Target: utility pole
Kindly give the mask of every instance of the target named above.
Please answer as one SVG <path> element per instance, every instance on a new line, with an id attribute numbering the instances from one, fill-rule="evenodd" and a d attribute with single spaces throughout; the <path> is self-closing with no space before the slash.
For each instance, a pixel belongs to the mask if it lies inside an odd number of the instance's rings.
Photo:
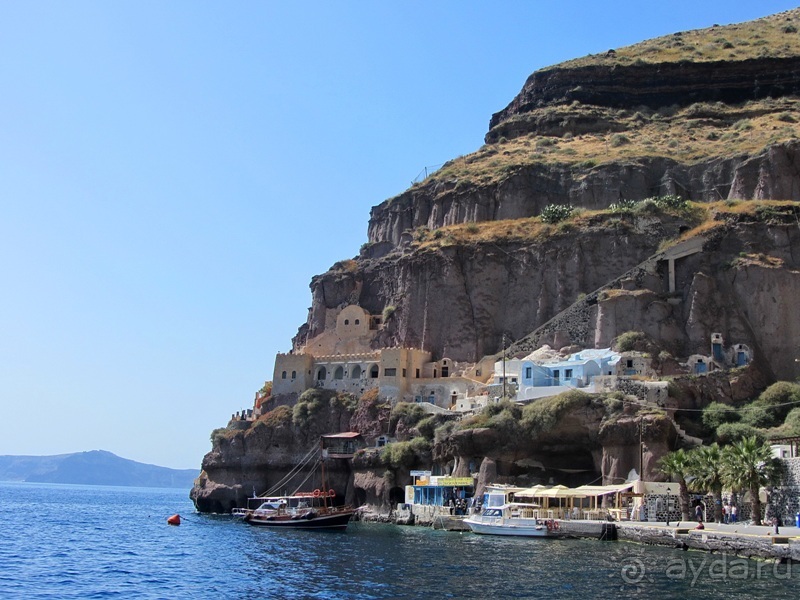
<path id="1" fill-rule="evenodd" d="M 643 455 L 644 451 L 643 438 L 644 420 L 640 417 L 639 426 L 639 432 L 640 462 L 640 481 L 644 482 L 645 480 L 643 465 Z"/>
<path id="2" fill-rule="evenodd" d="M 506 348 L 505 334 L 503 332 L 502 339 L 502 344 L 503 348 L 502 361 L 503 383 L 503 399 L 507 398 L 506 397 L 506 358 L 505 354 Z"/>

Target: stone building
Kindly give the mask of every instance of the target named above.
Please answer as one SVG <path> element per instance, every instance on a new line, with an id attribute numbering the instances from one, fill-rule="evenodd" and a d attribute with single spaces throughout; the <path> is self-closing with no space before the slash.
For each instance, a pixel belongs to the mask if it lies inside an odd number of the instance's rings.
<path id="1" fill-rule="evenodd" d="M 380 326 L 380 318 L 370 314 L 360 307 L 349 304 L 336 317 L 334 327 L 307 341 L 306 346 L 298 352 L 280 353 L 276 356 L 273 378 L 273 394 L 301 393 L 307 389 L 317 387 L 360 395 L 369 389 L 377 387 L 381 396 L 396 402 L 401 401 L 429 402 L 443 408 L 454 406 L 458 398 L 474 392 L 485 384 L 480 379 L 485 362 L 470 366 L 465 373 L 456 373 L 458 366 L 449 357 L 433 360 L 431 352 L 410 348 L 391 348 L 373 349 L 372 345 Z"/>

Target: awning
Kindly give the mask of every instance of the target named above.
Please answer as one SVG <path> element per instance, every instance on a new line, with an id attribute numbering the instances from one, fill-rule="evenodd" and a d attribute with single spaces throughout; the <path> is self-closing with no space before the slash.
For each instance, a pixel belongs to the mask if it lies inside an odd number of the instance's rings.
<path id="1" fill-rule="evenodd" d="M 600 496 L 618 493 L 634 488 L 635 482 L 625 482 L 627 483 L 601 486 L 584 485 L 576 488 L 576 491 L 583 493 L 587 496 Z"/>

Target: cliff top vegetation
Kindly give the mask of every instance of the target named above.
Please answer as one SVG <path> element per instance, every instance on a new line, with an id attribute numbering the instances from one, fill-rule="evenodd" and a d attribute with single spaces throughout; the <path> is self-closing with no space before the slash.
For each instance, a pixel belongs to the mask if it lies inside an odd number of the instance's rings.
<path id="1" fill-rule="evenodd" d="M 708 62 L 726 60 L 743 60 L 768 57 L 782 58 L 800 55 L 800 9 L 794 9 L 744 23 L 721 26 L 716 25 L 706 28 L 675 33 L 617 49 L 610 53 L 595 54 L 561 63 L 550 68 L 576 68 L 595 65 L 630 64 L 637 61 L 649 63 L 677 62 L 689 59 L 695 62 Z"/>
<path id="2" fill-rule="evenodd" d="M 593 228 L 623 230 L 633 228 L 637 217 L 657 215 L 663 217 L 669 216 L 682 220 L 687 227 L 680 237 L 672 240 L 665 240 L 664 247 L 674 242 L 709 233 L 732 222 L 749 221 L 774 222 L 793 222 L 800 219 L 800 203 L 791 201 L 764 200 L 752 201 L 721 201 L 710 203 L 684 202 L 682 206 L 671 206 L 659 205 L 659 197 L 638 201 L 622 202 L 603 210 L 574 209 L 568 217 L 556 223 L 543 223 L 541 217 L 456 224 L 447 226 L 431 231 L 423 227 L 415 232 L 413 245 L 418 250 L 431 250 L 453 246 L 490 243 L 534 243 L 555 235 L 588 231 Z"/>
<path id="3" fill-rule="evenodd" d="M 475 185 L 488 185 L 502 180 L 517 170 L 534 164 L 563 165 L 586 171 L 605 163 L 667 158 L 687 164 L 699 162 L 711 156 L 730 156 L 755 153 L 770 145 L 800 138 L 800 124 L 797 117 L 800 99 L 785 97 L 776 99 L 752 100 L 735 106 L 719 102 L 699 102 L 685 107 L 669 106 L 653 109 L 642 106 L 635 109 L 620 109 L 581 104 L 576 101 L 571 104 L 545 107 L 515 115 L 490 132 L 496 141 L 484 145 L 476 152 L 451 160 L 415 187 L 440 185 L 443 192 Z"/>

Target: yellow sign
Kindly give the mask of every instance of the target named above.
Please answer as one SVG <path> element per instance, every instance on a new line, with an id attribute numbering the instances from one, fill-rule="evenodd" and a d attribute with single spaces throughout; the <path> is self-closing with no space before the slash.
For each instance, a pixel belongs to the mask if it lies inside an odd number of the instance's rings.
<path id="1" fill-rule="evenodd" d="M 452 486 L 456 487 L 471 486 L 473 485 L 473 481 L 472 477 L 440 477 L 437 483 L 441 486 Z"/>

